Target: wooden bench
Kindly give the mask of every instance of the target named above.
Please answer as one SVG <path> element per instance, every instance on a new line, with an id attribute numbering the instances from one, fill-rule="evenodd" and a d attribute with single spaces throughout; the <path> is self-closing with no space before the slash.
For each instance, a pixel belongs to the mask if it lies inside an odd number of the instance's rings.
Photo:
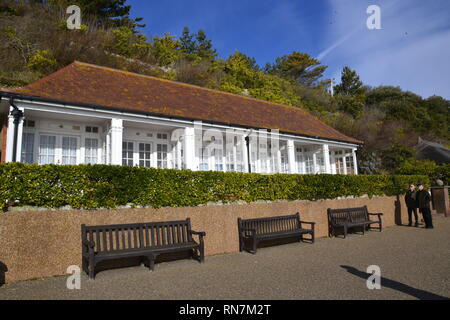
<path id="1" fill-rule="evenodd" d="M 255 254 L 257 250 L 257 246 L 260 241 L 292 237 L 299 237 L 299 241 L 304 240 L 303 235 L 308 234 L 311 236 L 310 241 L 314 244 L 314 230 L 315 222 L 309 222 L 301 221 L 299 213 L 292 215 L 284 216 L 249 219 L 244 219 L 238 218 L 238 226 L 240 250 L 241 251 L 245 250 Z M 302 228 L 302 224 L 309 224 L 311 228 L 307 229 Z M 251 246 L 246 246 L 246 242 L 250 242 Z"/>
<path id="2" fill-rule="evenodd" d="M 191 230 L 191 225 L 189 217 L 188 219 L 179 221 L 140 223 L 94 226 L 81 225 L 82 249 L 82 267 L 92 280 L 95 276 L 95 267 L 100 261 L 123 258 L 136 257 L 141 257 L 144 261 L 145 265 L 152 270 L 154 269 L 155 260 L 159 254 L 176 252 L 188 250 L 191 257 L 195 256 L 200 262 L 204 262 L 204 240 L 205 232 L 198 232 Z M 199 243 L 193 239 L 193 235 L 199 235 Z"/>
<path id="3" fill-rule="evenodd" d="M 366 205 L 362 207 L 355 208 L 333 209 L 328 209 L 329 236 L 336 236 L 337 229 L 343 229 L 344 233 L 344 239 L 346 236 L 349 228 L 357 227 L 361 227 L 363 235 L 367 227 L 369 229 L 373 228 L 378 229 L 381 233 L 382 229 L 382 224 L 381 217 L 384 213 L 369 213 Z M 370 216 L 377 216 L 379 220 L 370 220 Z M 377 224 L 379 227 L 372 227 L 373 224 Z"/>

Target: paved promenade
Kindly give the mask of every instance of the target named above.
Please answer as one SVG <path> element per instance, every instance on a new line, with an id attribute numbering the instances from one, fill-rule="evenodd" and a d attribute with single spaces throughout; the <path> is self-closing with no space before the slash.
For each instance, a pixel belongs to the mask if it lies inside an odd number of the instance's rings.
<path id="1" fill-rule="evenodd" d="M 0 287 L 0 299 L 442 299 L 450 297 L 450 218 L 434 217 L 435 229 L 431 230 L 404 226 L 397 226 L 384 229 L 383 232 L 372 231 L 363 235 L 352 234 L 346 239 L 326 238 L 318 239 L 314 245 L 303 243 L 290 243 L 285 245 L 261 248 L 255 256 L 247 253 L 230 254 L 208 257 L 203 265 L 193 260 L 182 260 L 157 264 L 154 273 L 142 266 L 102 271 L 98 273 L 95 281 L 89 280 L 84 273 L 81 278 L 81 290 L 67 290 L 66 285 L 66 277 L 58 277 L 14 283 Z M 368 290 L 366 284 L 367 275 L 366 270 L 369 265 L 378 265 L 381 269 L 381 290 Z"/>

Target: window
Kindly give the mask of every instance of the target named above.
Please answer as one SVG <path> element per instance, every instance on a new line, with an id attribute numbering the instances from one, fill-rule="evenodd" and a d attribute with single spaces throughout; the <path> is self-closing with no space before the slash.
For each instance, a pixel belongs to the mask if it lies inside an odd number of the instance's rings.
<path id="1" fill-rule="evenodd" d="M 39 164 L 54 164 L 55 162 L 56 137 L 56 136 L 45 135 L 41 135 L 39 141 Z"/>
<path id="2" fill-rule="evenodd" d="M 94 164 L 98 163 L 98 139 L 86 138 L 85 141 L 85 163 L 88 164 Z"/>
<path id="3" fill-rule="evenodd" d="M 316 164 L 319 170 L 319 173 L 325 173 L 325 164 L 324 157 L 322 152 L 320 152 L 316 154 Z"/>
<path id="4" fill-rule="evenodd" d="M 344 161 L 342 157 L 337 157 L 336 159 L 335 157 L 336 167 L 336 173 L 339 174 L 344 174 Z"/>
<path id="5" fill-rule="evenodd" d="M 297 150 L 296 157 L 297 167 L 298 173 L 302 174 L 304 173 L 303 166 L 304 158 L 302 153 Z"/>
<path id="6" fill-rule="evenodd" d="M 289 171 L 288 159 L 287 150 L 285 146 L 280 149 L 281 163 L 281 173 L 288 173 Z"/>
<path id="7" fill-rule="evenodd" d="M 208 149 L 205 147 L 201 148 L 199 148 L 199 170 L 204 171 L 205 171 L 209 170 L 208 159 Z"/>
<path id="8" fill-rule="evenodd" d="M 168 154 L 168 145 L 166 144 L 157 144 L 157 167 L 160 168 L 168 168 L 168 162 L 167 158 Z"/>
<path id="9" fill-rule="evenodd" d="M 151 144 L 149 143 L 139 143 L 139 166 L 146 167 L 150 167 L 151 165 Z"/>
<path id="10" fill-rule="evenodd" d="M 62 164 L 65 165 L 69 165 L 67 164 L 73 165 L 77 164 L 77 138 L 73 137 L 62 137 Z"/>
<path id="11" fill-rule="evenodd" d="M 307 153 L 304 155 L 305 167 L 305 173 L 308 174 L 313 174 L 314 172 L 314 163 L 313 156 L 311 153 Z"/>
<path id="12" fill-rule="evenodd" d="M 157 133 L 157 139 L 163 140 L 167 140 L 168 139 L 168 135 L 166 134 L 161 133 Z"/>
<path id="13" fill-rule="evenodd" d="M 134 166 L 133 165 L 133 159 L 134 147 L 134 143 L 132 142 L 123 141 L 122 146 L 122 165 Z"/>
<path id="14" fill-rule="evenodd" d="M 24 120 L 23 125 L 24 127 L 33 128 L 35 127 L 35 121 L 33 120 Z"/>
<path id="15" fill-rule="evenodd" d="M 21 161 L 27 163 L 33 163 L 34 161 L 34 140 L 35 136 L 34 133 L 23 133 L 22 140 L 22 146 Z"/>
<path id="16" fill-rule="evenodd" d="M 346 164 L 347 174 L 355 174 L 354 164 L 353 160 L 353 156 L 349 156 L 345 157 Z"/>
<path id="17" fill-rule="evenodd" d="M 86 126 L 86 130 L 84 130 L 88 133 L 98 133 L 99 129 L 98 127 L 88 126 Z"/>
<path id="18" fill-rule="evenodd" d="M 214 149 L 213 151 L 215 163 L 215 170 L 218 171 L 223 171 L 223 151 L 219 149 Z"/>

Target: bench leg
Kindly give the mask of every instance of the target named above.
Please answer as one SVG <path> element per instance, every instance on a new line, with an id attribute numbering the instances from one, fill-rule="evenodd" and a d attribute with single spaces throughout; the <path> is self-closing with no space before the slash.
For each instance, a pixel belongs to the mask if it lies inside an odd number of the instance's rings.
<path id="1" fill-rule="evenodd" d="M 92 251 L 86 261 L 88 264 L 87 268 L 88 270 L 88 274 L 90 279 L 94 279 L 95 277 L 95 267 L 96 263 L 95 258 L 93 253 Z"/>
<path id="2" fill-rule="evenodd" d="M 149 270 L 154 271 L 155 263 L 155 259 L 156 261 L 157 256 L 156 254 L 152 254 L 147 256 L 148 262 L 148 264 Z"/>
<path id="3" fill-rule="evenodd" d="M 255 239 L 253 239 L 252 248 L 252 252 L 250 253 L 256 254 L 257 250 L 257 240 Z"/>
<path id="4" fill-rule="evenodd" d="M 89 263 L 89 278 L 91 279 L 95 279 L 95 264 L 93 262 L 93 261 Z"/>
<path id="5" fill-rule="evenodd" d="M 200 263 L 203 263 L 204 261 L 204 245 L 202 242 L 199 247 L 200 259 Z"/>
<path id="6" fill-rule="evenodd" d="M 347 227 L 348 226 L 344 225 L 344 240 L 346 238 L 347 234 Z"/>

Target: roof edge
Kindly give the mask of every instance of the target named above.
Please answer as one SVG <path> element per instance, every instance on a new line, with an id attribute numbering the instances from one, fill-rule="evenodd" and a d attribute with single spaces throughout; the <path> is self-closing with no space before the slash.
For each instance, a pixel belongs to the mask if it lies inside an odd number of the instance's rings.
<path id="1" fill-rule="evenodd" d="M 54 103 L 64 105 L 70 105 L 92 109 L 102 109 L 106 111 L 114 111 L 124 113 L 144 115 L 171 119 L 175 119 L 187 121 L 201 121 L 205 123 L 215 124 L 219 125 L 232 126 L 240 128 L 253 129 L 264 129 L 271 130 L 271 128 L 263 128 L 233 123 L 223 122 L 178 116 L 174 116 L 163 114 L 128 109 L 124 109 L 108 106 L 90 104 L 53 99 L 26 95 L 20 93 L 0 91 L 0 98 L 4 96 L 5 97 L 21 98 L 32 101 Z M 309 138 L 325 140 L 326 141 L 344 143 L 359 146 L 363 145 L 365 143 L 360 140 L 352 138 L 355 141 L 350 141 L 310 135 L 297 133 L 288 131 L 280 131 L 280 133 Z"/>

